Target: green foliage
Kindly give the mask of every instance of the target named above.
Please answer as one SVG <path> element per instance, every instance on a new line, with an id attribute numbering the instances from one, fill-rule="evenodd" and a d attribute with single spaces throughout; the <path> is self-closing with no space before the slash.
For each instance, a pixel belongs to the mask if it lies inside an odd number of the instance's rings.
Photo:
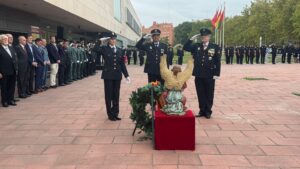
<path id="1" fill-rule="evenodd" d="M 246 77 L 244 78 L 245 80 L 254 81 L 267 80 L 269 79 L 257 77 Z"/>
<path id="2" fill-rule="evenodd" d="M 300 0 L 254 0 L 250 6 L 246 6 L 240 15 L 236 16 L 230 17 L 225 18 L 225 44 L 229 46 L 242 45 L 259 45 L 259 38 L 262 37 L 263 43 L 267 45 L 274 43 L 277 45 L 283 45 L 289 42 L 296 43 L 300 44 Z M 193 35 L 198 33 L 201 27 L 211 27 L 210 20 L 201 20 L 203 21 L 189 22 L 185 22 L 179 25 L 175 29 L 175 42 L 183 44 Z M 214 38 L 212 36 L 212 41 Z"/>
<path id="3" fill-rule="evenodd" d="M 146 106 L 151 103 L 151 89 L 153 88 L 154 99 L 157 100 L 165 89 L 162 85 L 158 84 L 157 86 L 153 86 L 150 82 L 149 84 L 143 87 L 139 88 L 135 91 L 133 91 L 129 100 L 132 108 L 132 112 L 130 116 L 130 120 L 131 118 L 136 124 L 137 125 L 137 129 L 139 129 L 143 132 L 145 132 L 146 136 L 151 138 L 152 136 L 152 113 L 147 112 L 146 110 Z"/>

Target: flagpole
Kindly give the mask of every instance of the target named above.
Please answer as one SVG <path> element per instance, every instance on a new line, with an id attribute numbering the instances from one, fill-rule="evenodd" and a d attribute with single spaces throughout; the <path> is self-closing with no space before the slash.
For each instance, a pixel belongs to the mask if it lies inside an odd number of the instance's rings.
<path id="1" fill-rule="evenodd" d="M 226 14 L 226 3 L 224 0 L 224 13 L 223 26 L 223 46 L 222 44 L 223 51 L 225 48 L 225 22 L 226 16 L 225 18 Z"/>

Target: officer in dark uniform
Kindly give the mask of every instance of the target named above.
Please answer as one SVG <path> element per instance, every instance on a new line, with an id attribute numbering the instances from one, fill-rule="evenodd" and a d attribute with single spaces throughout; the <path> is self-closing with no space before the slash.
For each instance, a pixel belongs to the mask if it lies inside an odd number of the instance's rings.
<path id="1" fill-rule="evenodd" d="M 261 60 L 261 64 L 265 64 L 265 59 L 267 51 L 267 49 L 265 45 L 262 45 L 260 48 Z"/>
<path id="2" fill-rule="evenodd" d="M 245 51 L 245 47 L 243 46 L 242 45 L 239 49 L 240 57 L 240 64 L 242 65 L 244 62 Z"/>
<path id="3" fill-rule="evenodd" d="M 134 65 L 138 64 L 137 63 L 137 51 L 138 50 L 134 49 L 132 51 L 133 54 L 132 54 L 134 62 Z"/>
<path id="4" fill-rule="evenodd" d="M 128 48 L 126 51 L 126 55 L 128 60 L 128 65 L 130 65 L 131 61 L 132 53 L 131 49 Z"/>
<path id="5" fill-rule="evenodd" d="M 260 49 L 257 45 L 255 48 L 255 52 L 256 64 L 260 64 Z"/>
<path id="6" fill-rule="evenodd" d="M 145 65 L 144 72 L 148 74 L 148 82 L 160 81 L 163 85 L 164 83 L 164 82 L 160 74 L 160 57 L 163 55 L 168 53 L 168 46 L 160 41 L 160 37 L 161 31 L 158 29 L 153 29 L 150 34 L 146 35 L 137 42 L 136 47 L 140 50 L 141 50 L 145 51 L 147 56 Z M 148 38 L 152 38 L 153 42 L 149 43 L 144 43 Z"/>
<path id="7" fill-rule="evenodd" d="M 236 64 L 240 64 L 240 47 L 236 47 L 235 49 L 236 59 Z"/>
<path id="8" fill-rule="evenodd" d="M 250 47 L 246 46 L 245 47 L 245 58 L 246 64 L 249 64 L 250 60 Z"/>
<path id="9" fill-rule="evenodd" d="M 225 49 L 225 55 L 226 59 L 225 57 L 226 63 L 226 64 L 230 64 L 230 60 L 229 49 L 231 48 L 227 47 Z"/>
<path id="10" fill-rule="evenodd" d="M 290 43 L 287 48 L 287 60 L 288 64 L 291 64 L 291 59 L 295 49 L 293 45 Z"/>
<path id="11" fill-rule="evenodd" d="M 194 59 L 194 63 L 193 76 L 195 76 L 195 83 L 198 99 L 200 111 L 196 117 L 200 117 L 204 116 L 208 119 L 211 118 L 214 95 L 215 81 L 220 75 L 221 63 L 220 48 L 215 44 L 209 42 L 211 36 L 211 32 L 208 28 L 204 28 L 200 30 L 200 34 L 203 42 L 193 44 L 193 42 L 199 35 L 193 36 L 184 46 L 184 50 L 188 51 L 192 54 Z"/>
<path id="12" fill-rule="evenodd" d="M 169 65 L 173 65 L 173 61 L 174 55 L 173 47 L 170 45 L 168 49 L 168 57 L 167 55 L 168 59 L 168 63 Z"/>
<path id="13" fill-rule="evenodd" d="M 295 51 L 295 56 L 294 54 L 295 62 L 296 63 L 300 63 L 300 46 L 298 46 Z"/>
<path id="14" fill-rule="evenodd" d="M 276 58 L 277 52 L 277 48 L 274 44 L 271 46 L 272 52 L 271 51 L 272 55 L 272 64 L 276 64 Z"/>
<path id="15" fill-rule="evenodd" d="M 281 59 L 282 63 L 285 63 L 287 55 L 288 46 L 284 46 L 281 51 L 283 52 L 281 52 L 282 54 L 282 61 Z"/>
<path id="16" fill-rule="evenodd" d="M 104 65 L 101 78 L 104 80 L 105 98 L 106 107 L 108 118 L 112 121 L 120 120 L 122 119 L 118 117 L 119 113 L 119 104 L 120 88 L 122 76 L 122 73 L 126 78 L 127 82 L 130 83 L 130 79 L 125 65 L 124 58 L 122 55 L 122 49 L 117 47 L 116 46 L 116 39 L 117 35 L 113 32 L 112 32 L 107 35 L 109 37 L 105 38 L 100 38 L 103 42 L 108 40 L 108 44 L 103 46 L 100 46 L 94 49 L 97 53 L 101 53 L 103 57 L 104 61 Z"/>
<path id="17" fill-rule="evenodd" d="M 232 64 L 233 64 L 234 51 L 234 47 L 230 47 L 229 50 L 229 63 Z"/>
<path id="18" fill-rule="evenodd" d="M 255 48 L 251 46 L 249 49 L 249 56 L 250 64 L 253 64 L 254 62 L 255 52 Z"/>
<path id="19" fill-rule="evenodd" d="M 183 63 L 184 49 L 183 51 L 182 46 L 180 46 L 177 50 L 178 61 L 177 62 L 178 65 L 182 65 Z"/>
<path id="20" fill-rule="evenodd" d="M 143 66 L 144 62 L 144 56 L 146 55 L 145 51 L 141 50 L 139 50 L 139 54 L 138 54 L 140 62 L 140 66 Z"/>

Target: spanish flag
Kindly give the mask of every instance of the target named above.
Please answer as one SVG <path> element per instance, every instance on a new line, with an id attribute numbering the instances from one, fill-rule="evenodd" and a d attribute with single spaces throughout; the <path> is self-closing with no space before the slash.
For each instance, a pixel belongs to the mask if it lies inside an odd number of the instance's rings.
<path id="1" fill-rule="evenodd" d="M 212 25 L 214 29 L 220 29 L 222 21 L 224 20 L 225 10 L 221 11 L 223 10 L 218 10 L 212 20 Z"/>

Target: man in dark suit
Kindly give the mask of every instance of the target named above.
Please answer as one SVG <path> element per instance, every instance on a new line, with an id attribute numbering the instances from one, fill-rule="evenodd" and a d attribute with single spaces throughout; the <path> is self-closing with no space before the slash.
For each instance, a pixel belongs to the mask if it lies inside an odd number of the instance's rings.
<path id="1" fill-rule="evenodd" d="M 67 85 L 65 83 L 65 72 L 66 66 L 67 54 L 64 49 L 63 45 L 63 41 L 61 40 L 60 39 L 57 46 L 58 50 L 58 51 L 60 58 L 60 62 L 58 72 L 58 82 L 59 86 L 63 86 Z"/>
<path id="2" fill-rule="evenodd" d="M 143 66 L 144 62 L 144 57 L 146 53 L 144 52 L 146 51 L 140 50 L 139 49 L 139 54 L 138 54 L 140 62 L 140 66 Z"/>
<path id="3" fill-rule="evenodd" d="M 229 63 L 232 64 L 233 64 L 234 51 L 234 47 L 229 47 Z"/>
<path id="4" fill-rule="evenodd" d="M 9 105 L 16 106 L 16 104 L 14 100 L 14 96 L 16 80 L 17 66 L 17 58 L 16 54 L 10 46 L 9 47 L 8 41 L 8 37 L 5 35 L 0 35 L 0 73 L 2 78 L 1 79 L 1 91 L 2 103 L 3 107 L 8 107 Z"/>
<path id="5" fill-rule="evenodd" d="M 106 107 L 108 118 L 112 121 L 120 120 L 122 119 L 118 117 L 119 113 L 119 105 L 120 87 L 122 78 L 122 74 L 124 75 L 128 83 L 130 83 L 130 79 L 125 65 L 124 58 L 122 54 L 123 53 L 121 48 L 116 47 L 116 39 L 117 35 L 113 32 L 112 32 L 107 35 L 110 37 L 105 38 L 101 38 L 102 43 L 102 45 L 104 41 L 108 40 L 108 45 L 98 46 L 93 49 L 95 52 L 99 53 L 103 56 L 104 62 L 104 66 L 101 78 L 104 80 L 105 98 Z"/>
<path id="6" fill-rule="evenodd" d="M 55 88 L 57 87 L 56 80 L 57 75 L 59 67 L 60 62 L 60 57 L 58 49 L 56 42 L 56 40 L 55 36 L 51 36 L 50 38 L 50 42 L 47 46 L 48 54 L 51 65 L 50 66 L 51 71 L 50 76 L 50 88 Z"/>
<path id="7" fill-rule="evenodd" d="M 29 75 L 28 68 L 29 64 L 28 63 L 28 53 L 25 47 L 26 43 L 26 38 L 23 36 L 21 36 L 17 39 L 19 40 L 19 44 L 17 45 L 15 49 L 17 54 L 18 66 L 18 73 L 17 77 L 18 85 L 18 93 L 20 98 L 24 98 L 28 97 L 27 93 L 28 81 L 28 73 Z"/>
<path id="8" fill-rule="evenodd" d="M 144 72 L 148 74 L 148 82 L 153 82 L 158 81 L 162 83 L 160 84 L 165 84 L 160 74 L 160 57 L 168 53 L 168 49 L 167 45 L 161 42 L 160 41 L 160 37 L 161 31 L 158 29 L 153 29 L 150 34 L 146 35 L 137 42 L 136 47 L 140 50 L 141 50 L 145 51 L 147 55 L 146 62 L 144 70 Z M 145 39 L 149 39 L 152 38 L 153 42 L 149 43 L 143 43 L 147 40 Z"/>
<path id="9" fill-rule="evenodd" d="M 26 52 L 27 50 L 28 58 L 28 80 L 27 90 L 26 94 L 30 96 L 30 95 L 35 93 L 34 86 L 34 81 L 35 69 L 37 65 L 37 64 L 33 51 L 33 45 L 32 40 L 33 42 L 33 38 L 31 35 L 27 37 L 27 44 L 25 46 Z"/>
<path id="10" fill-rule="evenodd" d="M 133 51 L 133 54 L 132 54 L 134 61 L 134 65 L 138 64 L 137 63 L 137 50 L 135 49 L 131 50 Z"/>
<path id="11" fill-rule="evenodd" d="M 255 52 L 256 64 L 260 64 L 260 49 L 257 45 L 255 48 Z"/>
<path id="12" fill-rule="evenodd" d="M 127 48 L 126 50 L 126 54 L 128 61 L 128 65 L 132 64 L 131 63 L 132 53 L 131 49 Z"/>
<path id="13" fill-rule="evenodd" d="M 36 68 L 35 69 L 36 74 L 35 75 L 35 93 L 38 93 L 43 91 L 43 76 L 45 63 L 44 62 L 44 56 L 42 52 L 44 50 L 42 49 L 43 45 L 42 39 L 38 38 L 35 41 L 35 45 L 33 45 L 33 50 L 37 64 Z"/>
<path id="14" fill-rule="evenodd" d="M 168 48 L 168 57 L 167 55 L 168 63 L 169 65 L 173 65 L 173 61 L 174 55 L 173 47 L 170 45 Z"/>
<path id="15" fill-rule="evenodd" d="M 199 108 L 200 109 L 199 114 L 195 117 L 200 117 L 204 116 L 208 119 L 211 119 L 212 110 L 214 95 L 215 83 L 215 79 L 218 79 L 220 75 L 221 63 L 221 55 L 219 46 L 215 44 L 210 43 L 211 33 L 210 29 L 204 28 L 200 30 L 202 42 L 193 44 L 193 42 L 199 35 L 199 34 L 192 37 L 184 46 L 184 50 L 188 51 L 192 54 L 194 59 L 194 63 L 193 76 L 195 76 L 195 84 L 198 98 Z"/>
<path id="16" fill-rule="evenodd" d="M 225 56 L 226 64 L 230 64 L 230 60 L 229 51 L 230 48 L 229 47 L 225 47 Z"/>

